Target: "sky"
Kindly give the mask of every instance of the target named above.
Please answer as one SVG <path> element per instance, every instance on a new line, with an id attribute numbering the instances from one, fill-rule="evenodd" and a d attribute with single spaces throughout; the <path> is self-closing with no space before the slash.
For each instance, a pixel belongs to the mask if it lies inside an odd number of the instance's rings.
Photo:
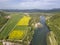
<path id="1" fill-rule="evenodd" d="M 60 8 L 60 0 L 0 0 L 0 9 L 51 9 L 56 8 Z"/>

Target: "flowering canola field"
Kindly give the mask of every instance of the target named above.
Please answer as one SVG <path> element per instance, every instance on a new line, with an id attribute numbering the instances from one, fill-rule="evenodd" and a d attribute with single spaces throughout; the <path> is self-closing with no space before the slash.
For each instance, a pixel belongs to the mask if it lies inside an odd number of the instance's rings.
<path id="1" fill-rule="evenodd" d="M 31 18 L 32 17 L 27 16 L 23 16 L 18 22 L 15 28 L 11 31 L 9 35 L 9 39 L 13 40 L 16 39 L 14 40 L 19 40 L 20 38 L 20 40 L 24 38 L 24 36 L 28 33 L 26 33 L 28 28 L 28 26 L 26 30 L 25 28 L 28 24 L 29 26 L 29 22 Z M 22 25 L 22 29 L 20 29 L 21 27 Z M 17 28 L 20 27 L 19 29 Z M 25 27 L 24 28 L 24 26 L 25 26 Z"/>
<path id="2" fill-rule="evenodd" d="M 25 16 L 16 24 L 19 25 L 29 25 L 29 20 L 30 22 L 31 17 L 27 16 Z"/>
<path id="3" fill-rule="evenodd" d="M 9 39 L 14 40 L 14 39 L 17 40 L 22 39 L 24 37 L 25 33 L 25 31 L 19 30 L 13 30 L 9 35 Z"/>

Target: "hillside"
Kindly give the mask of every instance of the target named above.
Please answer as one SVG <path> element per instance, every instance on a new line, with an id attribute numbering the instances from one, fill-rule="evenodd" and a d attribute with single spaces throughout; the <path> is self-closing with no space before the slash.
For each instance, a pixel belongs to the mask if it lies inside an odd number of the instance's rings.
<path id="1" fill-rule="evenodd" d="M 12 12 L 60 12 L 60 8 L 55 9 L 57 8 L 53 9 L 47 9 L 49 10 L 43 9 L 27 9 L 23 10 L 17 9 L 0 9 L 0 11 Z"/>
<path id="2" fill-rule="evenodd" d="M 46 22 L 51 32 L 52 31 L 53 32 L 55 36 L 53 37 L 57 40 L 58 44 L 59 45 L 60 45 L 60 15 L 59 14 L 57 15 L 52 16 L 49 20 L 46 21 L 48 22 Z"/>

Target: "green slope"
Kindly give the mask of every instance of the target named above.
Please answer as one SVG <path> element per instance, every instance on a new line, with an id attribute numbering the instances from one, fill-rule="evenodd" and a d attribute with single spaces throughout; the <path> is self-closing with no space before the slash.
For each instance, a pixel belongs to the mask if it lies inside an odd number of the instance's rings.
<path id="1" fill-rule="evenodd" d="M 14 14 L 10 15 L 11 17 L 12 18 L 8 20 L 7 24 L 3 30 L 0 35 L 0 39 L 5 39 L 8 35 L 8 34 L 15 26 L 18 21 L 19 21 L 23 14 L 17 15 L 19 14 Z"/>
<path id="2" fill-rule="evenodd" d="M 47 24 L 49 27 L 51 31 L 54 31 L 52 32 L 56 35 L 55 36 L 56 41 L 57 39 L 58 45 L 60 45 L 60 15 L 56 15 L 52 16 L 49 20 L 49 22 L 47 19 Z"/>

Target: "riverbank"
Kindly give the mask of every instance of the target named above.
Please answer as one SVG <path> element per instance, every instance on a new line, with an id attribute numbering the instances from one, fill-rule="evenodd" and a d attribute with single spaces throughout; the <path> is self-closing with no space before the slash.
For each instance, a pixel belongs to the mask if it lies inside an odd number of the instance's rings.
<path id="1" fill-rule="evenodd" d="M 51 31 L 47 34 L 47 45 L 58 45 L 57 41 L 56 41 L 54 33 Z"/>

